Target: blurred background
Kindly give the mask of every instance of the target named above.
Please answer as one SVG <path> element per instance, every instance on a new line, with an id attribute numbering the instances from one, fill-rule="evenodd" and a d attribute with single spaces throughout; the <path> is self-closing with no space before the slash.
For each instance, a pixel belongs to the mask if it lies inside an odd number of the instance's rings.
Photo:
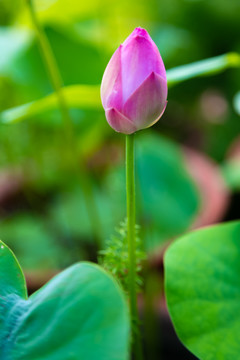
<path id="1" fill-rule="evenodd" d="M 230 52 L 240 52 L 239 0 L 171 0 L 165 1 L 145 0 L 89 0 L 83 3 L 76 0 L 34 0 L 36 13 L 49 41 L 65 86 L 69 86 L 71 129 L 69 138 L 57 102 L 53 105 L 47 96 L 52 93 L 53 89 L 25 0 L 0 0 L 0 229 L 0 238 L 14 251 L 26 274 L 30 292 L 35 290 L 61 269 L 79 260 L 97 260 L 97 249 L 103 249 L 119 224 L 125 218 L 124 137 L 114 132 L 106 122 L 104 112 L 99 103 L 99 87 L 104 70 L 113 52 L 137 26 L 146 28 L 159 48 L 167 70 L 179 66 Z M 174 336 L 162 296 L 162 254 L 172 240 L 190 229 L 222 221 L 239 218 L 240 182 L 240 68 L 235 67 L 212 75 L 185 81 L 169 88 L 168 105 L 163 117 L 152 129 L 136 134 L 137 214 L 144 251 L 148 254 L 147 269 L 152 275 L 145 285 L 152 288 L 152 301 L 155 305 L 155 316 L 159 321 L 157 333 L 162 340 L 148 358 L 157 360 L 162 352 L 165 359 L 194 359 L 180 345 Z M 84 85 L 83 92 L 79 91 L 78 85 Z M 154 346 L 148 338 L 149 348 Z"/>

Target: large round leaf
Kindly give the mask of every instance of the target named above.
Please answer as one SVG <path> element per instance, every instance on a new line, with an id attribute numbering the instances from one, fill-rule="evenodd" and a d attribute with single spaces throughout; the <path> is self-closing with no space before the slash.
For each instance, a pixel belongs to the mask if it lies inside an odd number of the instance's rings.
<path id="1" fill-rule="evenodd" d="M 0 335 L 0 360 L 76 360 L 84 359 L 93 360 L 124 360 L 128 358 L 129 321 L 127 305 L 121 290 L 114 280 L 98 266 L 90 263 L 82 263 L 76 264 L 59 274 L 46 285 L 26 300 L 25 281 L 20 268 L 15 258 L 9 249 L 1 242 L 0 247 Z"/>
<path id="2" fill-rule="evenodd" d="M 233 222 L 207 228 L 190 233 L 174 243 L 168 250 L 165 257 L 165 284 L 168 308 L 178 335 L 185 345 L 201 360 L 230 360 L 239 358 L 240 348 L 240 260 L 240 222 Z"/>

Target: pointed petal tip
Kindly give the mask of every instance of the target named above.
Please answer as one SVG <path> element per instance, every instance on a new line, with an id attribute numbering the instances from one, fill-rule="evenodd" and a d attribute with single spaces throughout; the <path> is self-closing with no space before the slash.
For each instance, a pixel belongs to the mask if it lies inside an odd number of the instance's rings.
<path id="1" fill-rule="evenodd" d="M 144 37 L 150 36 L 149 35 L 146 29 L 139 27 L 138 27 L 134 29 L 133 34 L 136 35 Z"/>
<path id="2" fill-rule="evenodd" d="M 157 76 L 155 71 L 152 71 L 149 76 L 148 78 L 151 80 L 154 80 Z"/>
<path id="3" fill-rule="evenodd" d="M 151 80 L 155 80 L 157 77 L 157 79 L 161 79 L 162 83 L 166 86 L 166 91 L 168 91 L 167 83 L 166 72 L 165 68 L 164 67 L 165 72 L 162 74 L 158 74 L 158 73 L 154 71 L 149 75 L 151 76 L 149 76 Z"/>
<path id="4" fill-rule="evenodd" d="M 148 32 L 144 28 L 138 27 L 136 28 L 135 29 L 132 34 L 133 38 L 137 40 L 141 40 L 140 41 L 144 39 L 147 40 L 152 41 L 152 40 Z"/>
<path id="5" fill-rule="evenodd" d="M 134 39 L 135 40 L 140 40 L 144 39 L 152 41 L 151 40 L 151 38 L 147 31 L 144 28 L 138 27 L 133 30 L 133 31 L 127 38 L 123 43 L 122 45 L 125 46 L 131 41 Z"/>
<path id="6" fill-rule="evenodd" d="M 106 118 L 110 126 L 117 132 L 125 134 L 129 134 L 133 133 L 137 130 L 136 126 L 132 123 L 132 121 L 122 114 L 116 109 L 112 107 L 113 108 L 110 108 L 106 109 L 105 114 L 106 114 Z"/>
<path id="7" fill-rule="evenodd" d="M 152 126 L 162 115 L 166 107 L 167 101 L 167 84 L 166 80 L 155 72 L 152 72 L 139 87 L 135 91 L 129 98 L 125 104 L 124 103 L 123 112 L 126 117 L 132 121 L 138 130 Z"/>

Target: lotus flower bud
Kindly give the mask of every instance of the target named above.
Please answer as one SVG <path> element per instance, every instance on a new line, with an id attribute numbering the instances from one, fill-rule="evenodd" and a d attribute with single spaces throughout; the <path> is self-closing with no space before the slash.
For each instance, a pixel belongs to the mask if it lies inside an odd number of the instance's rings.
<path id="1" fill-rule="evenodd" d="M 104 73 L 101 86 L 101 98 L 107 120 L 110 125 L 115 131 L 126 134 L 130 134 L 142 129 L 149 127 L 156 123 L 162 115 L 165 109 L 167 102 L 167 83 L 165 67 L 158 49 L 146 30 L 141 28 L 136 28 L 133 32 L 115 52 L 109 62 Z"/>

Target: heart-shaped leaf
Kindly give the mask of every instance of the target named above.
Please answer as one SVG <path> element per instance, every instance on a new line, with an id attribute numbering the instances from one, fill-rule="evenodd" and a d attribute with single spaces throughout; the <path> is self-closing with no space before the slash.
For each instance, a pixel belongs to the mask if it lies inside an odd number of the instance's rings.
<path id="1" fill-rule="evenodd" d="M 123 360 L 128 358 L 129 319 L 127 306 L 122 291 L 114 280 L 98 266 L 90 263 L 80 263 L 72 266 L 55 277 L 41 289 L 27 299 L 25 281 L 20 266 L 10 250 L 1 241 L 0 246 L 0 334 L 0 360 L 77 360 L 81 359 L 96 360 Z"/>
<path id="2" fill-rule="evenodd" d="M 240 222 L 233 222 L 207 228 L 190 233 L 174 243 L 168 250 L 165 257 L 165 284 L 168 308 L 177 333 L 185 345 L 199 358 L 203 360 L 230 360 L 239 358 L 240 348 L 239 336 L 240 332 L 240 283 L 239 279 L 240 273 Z"/>

